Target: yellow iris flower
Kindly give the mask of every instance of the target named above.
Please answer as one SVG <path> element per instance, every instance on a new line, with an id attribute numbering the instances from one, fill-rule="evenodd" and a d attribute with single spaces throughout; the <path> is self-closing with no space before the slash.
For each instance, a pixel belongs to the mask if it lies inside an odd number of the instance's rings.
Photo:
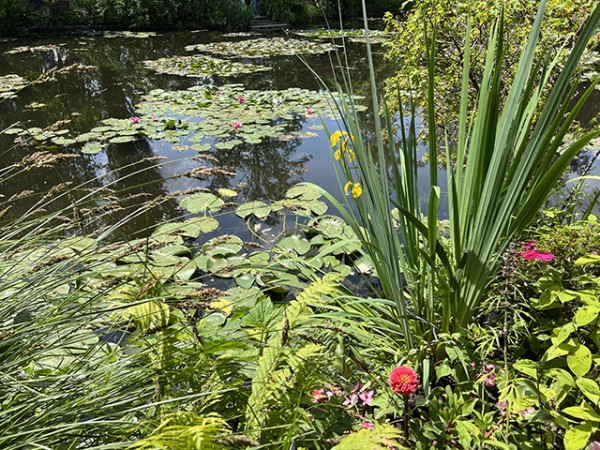
<path id="1" fill-rule="evenodd" d="M 344 191 L 347 196 L 349 189 L 354 199 L 355 198 L 356 200 L 363 192 L 362 186 L 358 183 L 353 183 L 352 181 L 348 181 L 344 187 Z"/>
<path id="2" fill-rule="evenodd" d="M 330 142 L 332 147 L 336 147 L 339 143 L 341 147 L 334 152 L 334 156 L 336 160 L 340 160 L 343 154 L 348 154 L 350 162 L 354 161 L 356 157 L 355 152 L 348 147 L 349 142 L 350 140 L 354 141 L 354 137 L 343 131 L 337 130 L 330 137 Z"/>

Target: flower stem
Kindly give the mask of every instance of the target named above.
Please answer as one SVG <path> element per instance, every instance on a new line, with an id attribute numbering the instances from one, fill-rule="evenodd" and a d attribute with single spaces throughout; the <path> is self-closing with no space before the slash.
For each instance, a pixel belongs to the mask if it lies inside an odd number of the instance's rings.
<path id="1" fill-rule="evenodd" d="M 408 445 L 409 441 L 408 426 L 408 406 L 409 396 L 404 396 L 404 418 L 403 423 L 404 441 L 404 445 Z"/>

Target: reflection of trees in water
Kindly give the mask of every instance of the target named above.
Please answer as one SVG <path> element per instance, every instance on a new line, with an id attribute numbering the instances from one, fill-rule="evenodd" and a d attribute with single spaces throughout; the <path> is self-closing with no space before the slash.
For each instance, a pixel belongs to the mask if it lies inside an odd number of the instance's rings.
<path id="1" fill-rule="evenodd" d="M 236 172 L 238 176 L 234 179 L 223 174 L 216 174 L 210 181 L 207 187 L 213 190 L 221 188 L 234 188 L 244 200 L 252 200 L 273 201 L 281 199 L 287 190 L 292 186 L 303 180 L 302 174 L 306 171 L 306 166 L 311 156 L 306 155 L 297 155 L 297 150 L 301 143 L 301 138 L 292 138 L 288 140 L 268 139 L 257 145 L 241 144 L 229 150 L 215 150 L 214 155 L 222 166 Z M 301 129 L 303 120 L 298 118 L 288 125 L 286 132 Z M 238 182 L 239 186 L 231 185 Z"/>

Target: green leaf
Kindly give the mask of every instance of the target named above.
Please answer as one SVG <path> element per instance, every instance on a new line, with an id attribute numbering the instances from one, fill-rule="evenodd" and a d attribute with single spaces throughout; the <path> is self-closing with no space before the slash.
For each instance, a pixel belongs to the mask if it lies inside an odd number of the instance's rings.
<path id="1" fill-rule="evenodd" d="M 597 383 L 597 382 L 591 379 L 587 378 L 578 378 L 576 381 L 577 386 L 588 399 L 592 401 L 593 404 L 598 405 L 600 402 L 600 388 Z"/>
<path id="2" fill-rule="evenodd" d="M 537 367 L 538 367 L 536 363 L 530 360 L 520 360 L 513 365 L 513 368 L 518 371 L 534 379 L 537 379 Z"/>
<path id="3" fill-rule="evenodd" d="M 224 202 L 223 200 L 210 193 L 198 193 L 185 198 L 180 202 L 181 207 L 192 213 L 197 213 L 209 211 L 214 212 L 219 211 Z"/>
<path id="4" fill-rule="evenodd" d="M 271 213 L 271 209 L 268 205 L 263 202 L 259 201 L 252 201 L 243 204 L 239 206 L 236 210 L 236 215 L 244 219 L 253 214 L 260 219 L 264 219 Z"/>
<path id="5" fill-rule="evenodd" d="M 600 312 L 600 308 L 596 306 L 591 306 L 583 306 L 577 310 L 574 318 L 574 322 L 577 327 L 580 327 L 588 324 L 598 319 Z"/>
<path id="6" fill-rule="evenodd" d="M 600 255 L 595 255 L 591 254 L 579 258 L 574 262 L 574 266 L 578 266 L 590 264 L 596 264 L 600 263 Z"/>
<path id="7" fill-rule="evenodd" d="M 586 346 L 579 344 L 573 352 L 567 355 L 567 363 L 570 370 L 576 375 L 580 377 L 584 376 L 588 373 L 591 368 L 592 364 L 592 355 L 590 350 Z"/>
<path id="8" fill-rule="evenodd" d="M 590 420 L 596 422 L 600 422 L 600 416 L 587 402 L 583 402 L 581 406 L 568 407 L 562 410 L 564 413 L 576 418 L 584 420 Z"/>
<path id="9" fill-rule="evenodd" d="M 275 246 L 279 248 L 288 251 L 293 250 L 300 255 L 304 254 L 310 250 L 310 243 L 304 238 L 296 234 L 283 237 Z"/>
<path id="10" fill-rule="evenodd" d="M 566 430 L 563 443 L 566 450 L 581 450 L 585 448 L 588 442 L 592 432 L 592 428 L 591 424 L 585 424 L 579 425 Z"/>

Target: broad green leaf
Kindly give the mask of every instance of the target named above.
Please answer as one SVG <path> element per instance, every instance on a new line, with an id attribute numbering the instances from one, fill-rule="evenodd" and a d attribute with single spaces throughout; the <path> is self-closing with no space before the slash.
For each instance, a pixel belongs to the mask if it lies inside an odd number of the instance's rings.
<path id="1" fill-rule="evenodd" d="M 598 319 L 600 315 L 600 307 L 594 306 L 581 306 L 577 311 L 574 318 L 574 322 L 577 327 L 580 327 L 588 324 Z"/>
<path id="2" fill-rule="evenodd" d="M 567 355 L 567 363 L 570 370 L 576 375 L 580 377 L 584 376 L 588 373 L 591 368 L 592 364 L 592 355 L 590 350 L 585 346 L 581 344 L 575 348 L 575 350 Z"/>
<path id="3" fill-rule="evenodd" d="M 564 437 L 563 443 L 566 450 L 581 450 L 585 448 L 588 442 L 592 432 L 592 428 L 591 424 L 587 423 L 586 424 L 578 425 L 571 428 L 566 431 Z"/>
<path id="4" fill-rule="evenodd" d="M 252 201 L 243 204 L 239 206 L 236 210 L 236 215 L 244 219 L 253 214 L 260 219 L 264 219 L 271 213 L 271 209 L 268 205 L 263 202 L 259 201 Z"/>
<path id="5" fill-rule="evenodd" d="M 537 364 L 533 361 L 524 359 L 525 360 L 520 360 L 513 365 L 513 368 L 518 371 L 536 380 L 538 375 L 537 372 L 538 372 L 537 368 Z"/>
<path id="6" fill-rule="evenodd" d="M 582 420 L 589 420 L 595 422 L 600 422 L 600 416 L 587 402 L 583 402 L 580 406 L 576 406 L 564 408 L 563 412 L 568 415 Z"/>
<path id="7" fill-rule="evenodd" d="M 588 399 L 591 400 L 594 405 L 600 405 L 600 388 L 595 380 L 587 378 L 578 378 L 576 381 L 577 386 Z"/>
<path id="8" fill-rule="evenodd" d="M 596 255 L 590 254 L 585 256 L 584 256 L 577 259 L 574 263 L 575 266 L 578 266 L 590 264 L 596 264 L 600 263 L 600 255 Z"/>
<path id="9" fill-rule="evenodd" d="M 210 193 L 198 193 L 184 198 L 181 202 L 181 207 L 194 214 L 209 211 L 214 212 L 219 211 L 224 202 L 223 200 Z"/>
<path id="10" fill-rule="evenodd" d="M 296 234 L 286 236 L 279 240 L 275 246 L 286 251 L 293 250 L 300 255 L 304 254 L 310 250 L 310 244 L 305 238 Z"/>

